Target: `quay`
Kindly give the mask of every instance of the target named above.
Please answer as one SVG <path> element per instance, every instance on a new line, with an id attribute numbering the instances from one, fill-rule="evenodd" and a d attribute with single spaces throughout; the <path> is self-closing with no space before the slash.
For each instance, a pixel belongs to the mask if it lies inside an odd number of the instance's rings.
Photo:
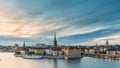
<path id="1" fill-rule="evenodd" d="M 118 55 L 112 55 L 100 54 L 88 54 L 83 56 L 87 56 L 97 58 L 107 59 L 120 60 L 120 56 Z"/>

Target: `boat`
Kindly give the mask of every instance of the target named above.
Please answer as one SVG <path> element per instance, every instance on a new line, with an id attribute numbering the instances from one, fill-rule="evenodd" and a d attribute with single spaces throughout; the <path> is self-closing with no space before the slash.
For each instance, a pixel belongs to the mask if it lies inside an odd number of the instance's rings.
<path id="1" fill-rule="evenodd" d="M 50 59 L 63 59 L 65 57 L 61 56 L 43 56 L 43 58 Z"/>
<path id="2" fill-rule="evenodd" d="M 41 59 L 43 57 L 40 55 L 24 55 L 23 58 L 26 59 Z"/>
<path id="3" fill-rule="evenodd" d="M 63 59 L 65 57 L 61 56 L 53 56 L 53 59 Z"/>

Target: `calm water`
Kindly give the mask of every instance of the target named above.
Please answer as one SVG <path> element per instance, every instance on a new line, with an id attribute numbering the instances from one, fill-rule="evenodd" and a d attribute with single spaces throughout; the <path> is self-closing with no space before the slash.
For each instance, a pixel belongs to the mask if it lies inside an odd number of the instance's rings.
<path id="1" fill-rule="evenodd" d="M 80 59 L 68 60 L 60 59 L 54 60 L 56 59 L 41 59 L 37 60 L 29 59 L 23 59 L 18 57 L 14 57 L 13 54 L 14 53 L 0 53 L 0 60 L 1 58 L 0 64 L 0 68 L 120 68 L 120 61 L 116 60 L 112 60 L 98 59 L 93 58 L 89 57 L 85 57 Z"/>

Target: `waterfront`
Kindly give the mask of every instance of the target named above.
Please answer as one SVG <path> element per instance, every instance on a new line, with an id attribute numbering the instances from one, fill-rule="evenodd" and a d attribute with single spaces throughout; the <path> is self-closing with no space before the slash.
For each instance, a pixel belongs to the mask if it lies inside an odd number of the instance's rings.
<path id="1" fill-rule="evenodd" d="M 76 59 L 72 60 L 74 59 L 69 60 L 61 59 L 37 59 L 39 60 L 33 59 L 25 59 L 18 57 L 13 56 L 13 53 L 0 53 L 0 59 L 1 59 L 0 63 L 0 67 L 5 68 L 118 68 L 120 67 L 120 63 L 119 60 L 112 60 L 104 59 L 100 59 L 89 57 L 84 57 L 80 59 Z"/>

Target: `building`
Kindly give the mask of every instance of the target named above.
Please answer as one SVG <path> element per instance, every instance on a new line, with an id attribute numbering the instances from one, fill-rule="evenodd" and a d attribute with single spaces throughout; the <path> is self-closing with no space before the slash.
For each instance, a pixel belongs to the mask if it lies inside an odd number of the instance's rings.
<path id="1" fill-rule="evenodd" d="M 43 48 L 48 48 L 50 47 L 45 44 L 39 43 L 38 44 L 37 42 L 36 47 L 40 48 L 38 47 Z"/>
<path id="2" fill-rule="evenodd" d="M 28 50 L 25 50 L 29 48 L 26 48 L 25 44 L 25 40 L 23 43 L 23 46 L 22 47 L 18 47 L 16 51 L 14 52 L 21 54 L 27 54 L 28 52 Z M 17 47 L 19 45 L 14 46 Z"/>
<path id="3" fill-rule="evenodd" d="M 96 52 L 95 47 L 90 46 L 92 47 L 87 47 L 85 50 L 85 54 L 89 54 L 87 55 L 91 54 L 95 54 L 95 50 Z"/>
<path id="4" fill-rule="evenodd" d="M 12 46 L 12 49 L 15 53 L 18 49 L 19 51 L 19 45 L 18 44 L 14 44 L 16 45 Z"/>
<path id="5" fill-rule="evenodd" d="M 65 56 L 81 56 L 81 48 L 78 46 L 67 46 L 65 47 L 64 47 L 63 51 Z"/>
<path id="6" fill-rule="evenodd" d="M 23 50 L 21 50 L 19 51 L 21 55 L 27 54 L 27 51 Z"/>
<path id="7" fill-rule="evenodd" d="M 46 53 L 46 49 L 42 48 L 36 48 L 34 51 L 35 54 L 40 55 L 45 55 Z"/>
<path id="8" fill-rule="evenodd" d="M 63 54 L 62 48 L 57 46 L 57 45 L 56 32 L 55 34 L 54 32 L 54 39 L 53 44 L 53 48 L 52 52 L 53 56 L 58 56 Z"/>
<path id="9" fill-rule="evenodd" d="M 106 53 L 108 55 L 114 56 L 117 55 L 117 51 L 116 46 L 109 46 L 109 47 Z"/>
<path id="10" fill-rule="evenodd" d="M 53 56 L 58 56 L 63 55 L 63 52 L 61 48 L 57 48 L 57 50 L 53 50 L 53 52 L 52 50 Z"/>
<path id="11" fill-rule="evenodd" d="M 48 49 L 46 49 L 46 55 L 52 55 L 52 49 L 50 48 Z"/>

